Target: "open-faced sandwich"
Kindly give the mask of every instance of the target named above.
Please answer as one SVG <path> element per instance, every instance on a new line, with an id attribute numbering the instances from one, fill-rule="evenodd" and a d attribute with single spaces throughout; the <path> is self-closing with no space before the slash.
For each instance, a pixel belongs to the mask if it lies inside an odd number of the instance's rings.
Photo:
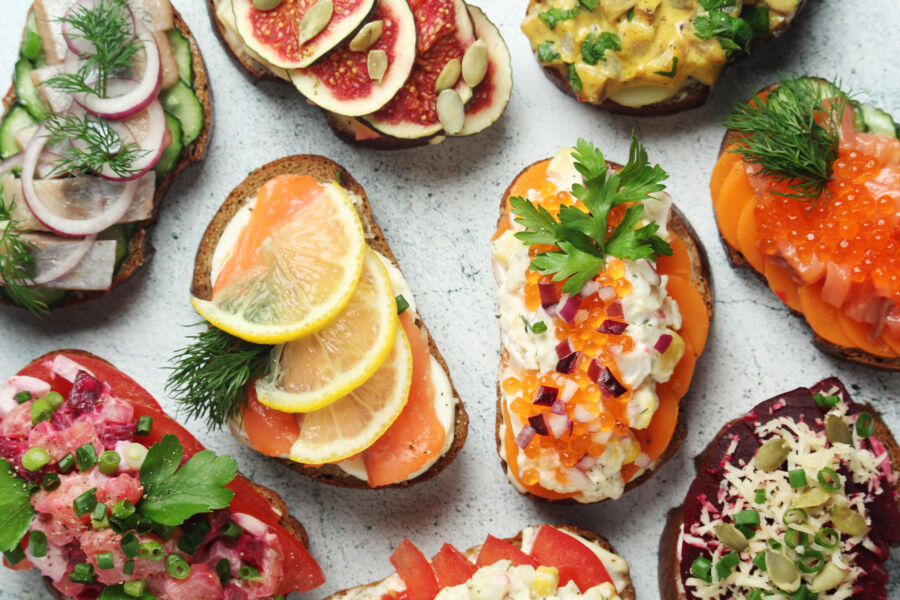
<path id="1" fill-rule="evenodd" d="M 510 54 L 499 32 L 480 9 L 459 0 L 207 0 L 220 36 L 242 67 L 255 79 L 280 79 L 291 83 L 312 103 L 321 108 L 334 132 L 347 141 L 378 148 L 401 148 L 442 141 L 445 136 L 467 136 L 484 130 L 501 116 L 509 100 L 512 86 Z"/>
<path id="2" fill-rule="evenodd" d="M 900 464 L 900 448 L 873 408 L 854 402 L 838 378 L 828 378 L 807 389 L 802 387 L 766 401 L 723 427 L 696 461 L 698 474 L 688 491 L 683 505 L 671 511 L 659 550 L 659 588 L 663 600 L 788 598 L 830 600 L 847 599 L 886 600 L 889 574 L 885 567 L 892 546 L 900 545 L 900 507 L 897 469 Z"/>
<path id="3" fill-rule="evenodd" d="M 787 29 L 806 0 L 530 0 L 522 26 L 543 71 L 559 88 L 578 99 L 612 112 L 641 116 L 668 114 L 702 105 L 727 62 L 749 51 L 760 39 L 777 37 Z"/>
<path id="4" fill-rule="evenodd" d="M 183 168 L 202 157 L 209 133 L 210 94 L 202 59 L 188 28 L 168 0 L 37 0 L 30 10 L 14 74 L 15 82 L 3 100 L 4 115 L 0 124 L 0 268 L 0 293 L 5 301 L 39 313 L 51 307 L 76 303 L 96 296 L 126 280 L 152 253 L 148 232 L 165 189 Z"/>
<path id="5" fill-rule="evenodd" d="M 389 559 L 397 571 L 383 580 L 337 592 L 326 600 L 485 600 L 502 600 L 507 597 L 534 600 L 556 599 L 563 600 L 633 600 L 635 596 L 629 573 L 628 563 L 618 555 L 607 541 L 591 531 L 568 525 L 553 526 L 541 525 L 526 528 L 514 538 L 505 540 L 488 535 L 484 543 L 462 553 L 446 542 L 430 562 L 410 540 L 403 540 Z"/>
<path id="6" fill-rule="evenodd" d="M 380 229 L 373 220 L 365 191 L 342 167 L 322 156 L 302 155 L 280 159 L 253 172 L 229 196 L 208 227 L 197 254 L 192 292 L 194 306 L 212 325 L 175 356 L 170 389 L 189 414 L 204 417 L 212 427 L 227 423 L 238 440 L 320 481 L 347 487 L 405 486 L 431 478 L 452 462 L 465 441 L 469 420 L 450 379 L 448 369 L 416 310 L 414 298 Z"/>
<path id="7" fill-rule="evenodd" d="M 216 456 L 161 410 L 154 398 L 132 379 L 102 359 L 78 350 L 60 350 L 38 358 L 0 386 L 0 545 L 7 566 L 16 570 L 38 568 L 55 598 L 76 600 L 269 598 L 294 591 L 307 591 L 324 583 L 322 571 L 307 550 L 307 534 L 274 491 L 245 479 L 230 456 Z"/>
<path id="8" fill-rule="evenodd" d="M 855 102 L 836 86 L 821 80 L 802 77 L 784 80 L 758 93 L 752 100 L 737 105 L 725 125 L 729 127 L 709 184 L 719 229 L 730 258 L 735 265 L 748 266 L 765 278 L 776 295 L 793 311 L 802 314 L 813 331 L 816 346 L 839 357 L 872 366 L 900 371 L 900 139 L 900 131 L 889 115 L 873 107 Z"/>
<path id="9" fill-rule="evenodd" d="M 633 138 L 628 163 L 623 167 L 606 162 L 601 152 L 585 140 L 525 169 L 510 185 L 501 203 L 499 224 L 492 243 L 495 276 L 498 283 L 501 356 L 498 385 L 497 438 L 499 454 L 508 478 L 519 491 L 546 500 L 593 502 L 616 498 L 651 475 L 673 454 L 687 432 L 680 419 L 679 403 L 688 389 L 697 359 L 705 346 L 712 308 L 705 255 L 698 239 L 663 189 L 667 174 L 658 166 L 650 166 L 645 149 Z"/>

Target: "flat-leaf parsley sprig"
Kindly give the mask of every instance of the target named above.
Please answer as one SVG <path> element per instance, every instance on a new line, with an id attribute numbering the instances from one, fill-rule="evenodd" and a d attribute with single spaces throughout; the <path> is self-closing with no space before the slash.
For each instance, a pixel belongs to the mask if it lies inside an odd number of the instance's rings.
<path id="1" fill-rule="evenodd" d="M 559 248 L 538 253 L 529 265 L 531 269 L 553 275 L 553 281 L 566 281 L 562 291 L 571 294 L 576 293 L 605 268 L 607 255 L 631 260 L 646 259 L 655 260 L 656 256 L 673 254 L 670 245 L 656 234 L 660 225 L 654 222 L 638 227 L 644 215 L 643 200 L 666 188 L 662 183 L 669 175 L 658 165 L 650 166 L 646 150 L 632 134 L 628 163 L 619 171 L 610 170 L 602 153 L 591 143 L 579 138 L 573 154 L 576 170 L 583 176 L 583 184 L 575 184 L 571 191 L 587 210 L 571 205 L 561 205 L 557 219 L 543 207 L 521 197 L 512 197 L 510 201 L 516 222 L 525 227 L 514 236 L 527 245 L 537 244 L 555 246 Z M 608 224 L 609 213 L 615 206 L 628 204 L 622 219 L 610 234 Z"/>

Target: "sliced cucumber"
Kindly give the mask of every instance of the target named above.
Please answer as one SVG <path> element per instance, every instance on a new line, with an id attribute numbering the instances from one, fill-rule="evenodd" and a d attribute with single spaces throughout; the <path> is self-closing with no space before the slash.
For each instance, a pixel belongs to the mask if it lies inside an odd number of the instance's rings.
<path id="1" fill-rule="evenodd" d="M 26 30 L 25 35 L 20 52 L 22 56 L 31 61 L 35 61 L 43 54 L 42 49 L 42 39 L 37 30 L 35 12 L 31 11 L 26 23 Z"/>
<path id="2" fill-rule="evenodd" d="M 19 152 L 20 148 L 16 142 L 15 137 L 18 132 L 25 128 L 34 126 L 38 123 L 29 113 L 27 109 L 20 104 L 15 104 L 6 115 L 0 125 L 0 159 L 5 159 Z"/>
<path id="3" fill-rule="evenodd" d="M 179 120 L 182 128 L 182 142 L 185 147 L 198 137 L 203 127 L 204 114 L 203 107 L 190 86 L 179 80 L 176 84 L 161 93 L 160 98 L 165 110 Z"/>
<path id="4" fill-rule="evenodd" d="M 854 129 L 859 132 L 868 132 L 869 130 L 868 126 L 865 121 L 862 111 L 862 104 L 857 101 L 851 101 L 851 104 L 854 110 Z"/>
<path id="5" fill-rule="evenodd" d="M 97 240 L 112 240 L 116 241 L 116 246 L 115 269 L 117 270 L 127 255 L 129 242 L 138 224 L 136 223 L 122 223 L 111 226 L 97 235 Z"/>
<path id="6" fill-rule="evenodd" d="M 67 290 L 55 289 L 39 286 L 33 288 L 37 293 L 37 299 L 43 302 L 48 308 L 52 308 L 62 302 L 68 292 Z M 19 306 L 4 286 L 0 286 L 0 295 L 9 302 L 15 306 Z"/>
<path id="7" fill-rule="evenodd" d="M 167 113 L 165 114 L 167 127 L 171 140 L 169 144 L 164 150 L 159 160 L 154 168 L 157 178 L 161 179 L 173 169 L 184 147 L 182 140 L 183 134 L 181 124 L 178 119 Z"/>
<path id="8" fill-rule="evenodd" d="M 189 42 L 181 33 L 178 29 L 173 28 L 167 31 L 167 35 L 171 46 L 178 69 L 180 79 L 191 87 L 193 83 L 192 55 Z"/>
<path id="9" fill-rule="evenodd" d="M 15 88 L 18 99 L 25 107 L 33 118 L 39 121 L 45 118 L 47 114 L 47 110 L 40 97 L 33 81 L 30 75 L 33 70 L 33 65 L 28 59 L 23 57 L 18 60 L 15 66 Z"/>
<path id="10" fill-rule="evenodd" d="M 891 137 L 897 137 L 897 125 L 889 114 L 873 106 L 866 104 L 860 104 L 858 114 L 861 116 L 867 127 L 866 131 Z"/>

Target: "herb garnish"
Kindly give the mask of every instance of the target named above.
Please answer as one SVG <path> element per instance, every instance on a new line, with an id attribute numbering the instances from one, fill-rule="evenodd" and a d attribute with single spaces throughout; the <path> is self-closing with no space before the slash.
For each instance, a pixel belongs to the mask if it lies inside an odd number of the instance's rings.
<path id="1" fill-rule="evenodd" d="M 722 11 L 717 11 L 704 15 L 698 16 L 694 22 L 696 36 L 701 39 L 718 38 L 721 46 L 725 52 L 726 56 L 730 56 L 733 52 L 738 50 L 749 51 L 749 45 L 753 37 L 752 29 L 746 21 Z"/>
<path id="2" fill-rule="evenodd" d="M 1 184 L 0 187 L 0 285 L 12 303 L 28 310 L 35 315 L 48 313 L 48 308 L 42 298 L 40 291 L 34 288 L 32 273 L 35 265 L 34 244 L 23 238 L 24 231 L 20 229 L 20 221 L 13 218 L 14 200 L 7 204 Z"/>
<path id="3" fill-rule="evenodd" d="M 548 28 L 553 29 L 558 22 L 573 18 L 578 15 L 579 9 L 577 7 L 570 9 L 552 8 L 547 11 L 539 13 L 538 17 L 546 24 Z"/>
<path id="4" fill-rule="evenodd" d="M 585 63 L 592 65 L 596 65 L 598 61 L 606 61 L 605 52 L 608 50 L 621 51 L 621 43 L 619 38 L 615 33 L 607 32 L 596 33 L 592 32 L 587 35 L 582 44 L 581 51 L 582 57 Z"/>
<path id="5" fill-rule="evenodd" d="M 537 49 L 537 58 L 539 62 L 552 62 L 560 60 L 561 56 L 556 50 L 554 42 L 550 41 L 540 43 Z"/>
<path id="6" fill-rule="evenodd" d="M 678 58 L 676 55 L 672 60 L 672 68 L 668 71 L 656 71 L 655 74 L 669 78 L 674 78 L 676 74 L 677 70 Z"/>
<path id="7" fill-rule="evenodd" d="M 780 78 L 776 88 L 764 99 L 756 97 L 749 101 L 735 104 L 734 111 L 722 124 L 741 134 L 741 144 L 731 152 L 740 153 L 746 162 L 761 166 L 758 176 L 770 178 L 786 186 L 790 191 L 773 193 L 812 203 L 812 208 L 820 200 L 826 202 L 829 196 L 827 184 L 832 174 L 832 167 L 838 155 L 840 124 L 848 99 L 835 85 L 831 85 L 838 95 L 837 99 L 825 104 L 823 90 L 830 84 L 803 77 L 791 79 Z"/>
<path id="8" fill-rule="evenodd" d="M 646 149 L 632 136 L 628 162 L 619 172 L 611 172 L 603 155 L 592 143 L 579 138 L 573 154 L 576 169 L 583 177 L 584 184 L 573 185 L 572 194 L 583 204 L 587 212 L 575 206 L 561 205 L 558 220 L 543 207 L 521 197 L 509 199 L 516 222 L 524 226 L 525 230 L 514 235 L 526 245 L 555 245 L 558 249 L 537 253 L 528 268 L 553 275 L 553 281 L 566 280 L 562 291 L 571 294 L 576 293 L 605 267 L 607 255 L 634 260 L 645 258 L 653 260 L 660 255 L 670 256 L 673 250 L 656 232 L 660 226 L 654 222 L 637 227 L 644 215 L 643 201 L 666 187 L 660 183 L 669 177 L 659 165 L 650 167 Z M 609 213 L 615 206 L 629 204 L 620 223 L 609 234 L 608 221 Z"/>
<path id="9" fill-rule="evenodd" d="M 596 9 L 599 3 L 599 0 L 579 0 L 580 4 L 590 11 L 592 11 Z"/>
<path id="10" fill-rule="evenodd" d="M 567 64 L 567 77 L 569 81 L 570 85 L 575 92 L 581 92 L 583 87 L 581 79 L 574 64 Z"/>
<path id="11" fill-rule="evenodd" d="M 0 459 L 0 551 L 9 552 L 17 548 L 20 541 L 29 530 L 35 512 L 30 502 L 29 488 L 26 481 L 17 475 L 10 464 L 4 459 Z"/>
<path id="12" fill-rule="evenodd" d="M 47 143 L 52 146 L 66 140 L 77 139 L 82 140 L 82 144 L 71 144 L 62 151 L 62 157 L 54 163 L 53 174 L 66 173 L 79 175 L 99 173 L 106 165 L 120 177 L 126 178 L 136 174 L 137 170 L 133 168 L 134 162 L 149 151 L 141 149 L 140 145 L 133 141 L 124 142 L 121 136 L 106 120 L 94 118 L 87 115 L 80 116 L 74 113 L 58 114 L 54 113 L 50 115 L 44 123 L 47 130 Z"/>
<path id="13" fill-rule="evenodd" d="M 241 416 L 247 405 L 249 386 L 258 378 L 268 373 L 271 346 L 249 343 L 212 326 L 189 338 L 195 341 L 175 353 L 170 362 L 174 363 L 166 385 L 167 390 L 191 418 L 204 418 L 209 429 L 221 427 L 230 419 Z"/>

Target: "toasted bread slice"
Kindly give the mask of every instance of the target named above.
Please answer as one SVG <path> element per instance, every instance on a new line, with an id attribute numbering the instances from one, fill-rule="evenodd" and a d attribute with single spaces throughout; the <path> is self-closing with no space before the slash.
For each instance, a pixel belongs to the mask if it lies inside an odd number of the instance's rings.
<path id="1" fill-rule="evenodd" d="M 398 263 L 377 223 L 373 219 L 368 198 L 363 188 L 343 167 L 327 158 L 315 155 L 295 155 L 271 162 L 253 172 L 232 191 L 212 220 L 203 236 L 197 254 L 191 292 L 197 298 L 210 300 L 213 288 L 210 276 L 212 265 L 212 258 L 219 240 L 228 223 L 248 199 L 255 197 L 261 186 L 274 177 L 283 174 L 302 174 L 311 176 L 321 183 L 337 182 L 353 197 L 362 222 L 366 241 L 372 248 L 388 259 L 399 269 Z M 405 487 L 428 480 L 436 475 L 452 462 L 462 447 L 468 432 L 468 416 L 460 398 L 453 385 L 449 370 L 446 363 L 422 320 L 417 318 L 416 324 L 427 339 L 430 352 L 446 373 L 456 405 L 452 445 L 427 471 L 412 479 L 385 487 Z M 367 482 L 348 474 L 336 465 L 310 466 L 279 458 L 282 463 L 301 473 L 319 481 L 338 486 L 363 489 L 371 489 Z"/>
<path id="2" fill-rule="evenodd" d="M 153 254 L 150 231 L 157 218 L 159 207 L 168 188 L 181 172 L 191 164 L 201 160 L 204 156 L 211 133 L 212 94 L 204 62 L 198 45 L 191 31 L 177 10 L 173 6 L 174 26 L 188 40 L 192 57 L 194 93 L 203 106 L 203 127 L 198 137 L 183 149 L 178 162 L 169 174 L 157 181 L 153 201 L 153 212 L 150 218 L 140 222 L 130 238 L 126 256 L 115 272 L 111 288 L 116 287 L 132 276 Z M 106 291 L 69 291 L 61 302 L 53 308 L 78 304 L 102 295 Z M 16 101 L 15 83 L 13 82 L 3 100 L 3 110 L 4 116 Z M 4 298 L 0 297 L 0 303 L 9 304 Z"/>
<path id="3" fill-rule="evenodd" d="M 691 286 L 699 292 L 705 304 L 708 316 L 711 322 L 713 315 L 712 287 L 709 263 L 705 249 L 697 234 L 682 213 L 672 204 L 667 226 L 669 230 L 683 240 L 690 258 L 691 268 Z M 644 482 L 663 466 L 675 453 L 687 435 L 687 429 L 684 410 L 679 410 L 678 420 L 669 443 L 661 455 L 653 462 L 645 473 L 627 482 L 625 486 L 626 492 Z M 498 380 L 495 425 L 495 435 L 501 467 L 509 478 L 509 467 L 503 453 L 503 440 L 505 424 L 503 413 L 503 404 L 500 387 Z M 500 215 L 498 219 L 498 226 L 509 219 L 509 198 L 516 180 L 538 162 L 522 170 L 512 182 L 505 192 L 500 204 Z M 565 504 L 579 504 L 571 498 L 555 500 L 545 498 L 519 490 L 523 495 L 537 501 Z M 622 165 L 607 161 L 611 169 L 620 170 Z"/>
<path id="4" fill-rule="evenodd" d="M 681 579 L 681 564 L 679 558 L 679 542 L 684 522 L 684 503 L 668 512 L 665 526 L 660 541 L 658 557 L 658 580 L 662 600 L 688 600 Z M 884 445 L 892 468 L 896 471 L 900 466 L 900 447 L 890 431 L 881 418 L 879 412 L 869 403 L 864 404 L 856 403 L 857 407 L 873 415 L 874 437 Z M 694 464 L 698 474 L 705 472 L 710 466 L 717 447 L 721 447 L 723 439 L 731 427 L 742 421 L 743 416 L 726 423 L 713 438 L 701 453 L 695 457 Z M 850 396 L 837 378 L 829 378 L 813 386 L 808 392 L 821 387 L 835 385 L 841 390 L 839 394 L 848 400 Z M 894 491 L 900 495 L 900 479 L 894 483 Z M 755 413 L 759 405 L 747 413 Z M 789 395 L 784 393 L 781 397 Z"/>
<path id="5" fill-rule="evenodd" d="M 327 600 L 380 600 L 385 591 L 383 588 L 388 578 L 382 580 L 357 586 L 336 592 L 325 599 Z M 572 525 L 555 525 L 556 528 L 576 535 L 590 542 L 595 543 L 611 553 L 616 554 L 615 549 L 607 540 L 591 530 Z M 634 600 L 635 593 L 632 581 L 628 576 L 626 586 L 617 592 L 621 600 Z M 518 548 L 522 547 L 523 534 L 521 530 L 517 535 L 505 540 Z M 470 548 L 462 553 L 473 561 L 482 547 L 478 545 Z"/>

